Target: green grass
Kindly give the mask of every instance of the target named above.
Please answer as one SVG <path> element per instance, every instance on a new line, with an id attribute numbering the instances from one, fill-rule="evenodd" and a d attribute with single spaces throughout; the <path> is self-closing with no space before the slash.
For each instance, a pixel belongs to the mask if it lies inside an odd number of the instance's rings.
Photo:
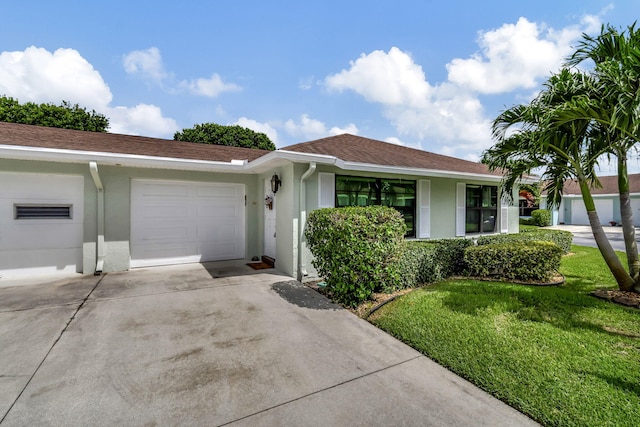
<path id="1" fill-rule="evenodd" d="M 468 280 L 451 280 L 414 291 L 381 308 L 370 320 L 376 325 L 544 425 L 553 426 L 640 426 L 640 312 L 591 297 L 588 292 L 600 287 L 615 288 L 615 284 L 597 249 L 573 246 L 573 254 L 564 257 L 561 270 L 568 280 L 562 287 L 539 287 Z"/>

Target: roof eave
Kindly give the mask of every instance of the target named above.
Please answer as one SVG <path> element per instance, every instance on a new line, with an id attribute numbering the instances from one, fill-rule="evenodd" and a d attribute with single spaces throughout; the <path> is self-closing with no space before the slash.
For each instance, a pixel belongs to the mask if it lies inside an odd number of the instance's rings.
<path id="1" fill-rule="evenodd" d="M 96 161 L 103 165 L 185 170 L 215 172 L 233 172 L 238 173 L 245 172 L 248 160 L 233 160 L 229 162 L 224 162 L 149 156 L 101 152 L 83 151 L 7 145 L 0 145 L 0 158 L 20 160 L 45 161 L 71 163 L 83 163 L 91 161 Z"/>
<path id="2" fill-rule="evenodd" d="M 417 176 L 450 178 L 463 179 L 478 179 L 492 181 L 498 181 L 502 180 L 502 176 L 497 175 L 465 172 L 447 171 L 432 169 L 416 168 L 412 168 L 397 166 L 389 166 L 370 164 L 355 162 L 341 162 L 342 164 L 338 166 L 346 170 L 350 170 L 370 172 L 378 172 L 396 174 Z"/>
<path id="3" fill-rule="evenodd" d="M 297 163 L 306 163 L 315 162 L 319 164 L 332 165 L 336 164 L 340 160 L 333 156 L 309 153 L 305 153 L 283 150 L 277 150 L 271 152 L 252 161 L 248 165 L 247 170 L 254 173 L 262 173 L 287 162 L 287 161 Z"/>

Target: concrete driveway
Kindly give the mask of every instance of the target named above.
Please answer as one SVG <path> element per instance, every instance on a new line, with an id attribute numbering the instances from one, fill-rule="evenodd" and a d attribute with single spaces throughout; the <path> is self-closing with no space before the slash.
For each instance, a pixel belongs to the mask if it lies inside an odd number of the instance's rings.
<path id="1" fill-rule="evenodd" d="M 524 426 L 536 423 L 424 357 L 417 352 L 297 282 L 272 270 L 255 271 L 243 265 L 214 264 L 162 267 L 100 276 L 88 276 L 28 286 L 0 287 L 0 422 L 1 426 L 79 425 L 251 425 L 350 425 Z"/>
<path id="2" fill-rule="evenodd" d="M 590 226 L 586 225 L 557 225 L 548 227 L 546 228 L 570 231 L 573 235 L 573 244 L 583 246 L 598 247 L 593 237 L 593 234 Z M 610 242 L 614 250 L 624 252 L 625 248 L 624 239 L 622 231 L 622 227 L 614 226 L 603 226 L 604 231 Z M 640 230 L 636 227 L 636 235 L 639 247 L 640 245 Z"/>

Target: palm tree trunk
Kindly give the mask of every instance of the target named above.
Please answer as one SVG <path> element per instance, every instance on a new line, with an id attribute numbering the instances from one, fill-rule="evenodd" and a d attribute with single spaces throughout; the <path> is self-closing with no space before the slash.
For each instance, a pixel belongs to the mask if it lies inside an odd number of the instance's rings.
<path id="1" fill-rule="evenodd" d="M 630 275 L 637 284 L 640 277 L 640 260 L 638 254 L 638 250 L 635 232 L 635 227 L 633 221 L 633 214 L 630 202 L 630 195 L 628 175 L 626 157 L 618 155 L 618 183 L 620 203 L 621 219 L 629 270 Z"/>
<path id="2" fill-rule="evenodd" d="M 635 284 L 634 280 L 625 269 L 612 247 L 601 225 L 589 187 L 588 182 L 584 179 L 579 179 L 579 184 L 589 219 L 594 239 L 607 265 L 614 277 L 620 289 L 624 291 L 632 291 Z"/>

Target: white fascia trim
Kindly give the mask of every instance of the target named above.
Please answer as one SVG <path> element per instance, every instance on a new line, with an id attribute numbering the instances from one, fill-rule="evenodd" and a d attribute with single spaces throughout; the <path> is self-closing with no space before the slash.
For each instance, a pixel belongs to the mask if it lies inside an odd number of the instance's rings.
<path id="1" fill-rule="evenodd" d="M 429 169 L 388 166 L 351 162 L 342 162 L 343 164 L 338 166 L 343 169 L 360 171 L 396 174 L 431 177 L 453 178 L 476 179 L 488 181 L 494 181 L 498 182 L 502 180 L 502 177 L 493 175 L 472 173 L 447 171 Z"/>
<path id="2" fill-rule="evenodd" d="M 306 163 L 313 162 L 326 165 L 334 165 L 341 169 L 376 173 L 385 173 L 418 176 L 453 178 L 478 179 L 498 182 L 502 180 L 501 176 L 460 172 L 453 172 L 429 169 L 389 166 L 345 161 L 334 156 L 290 151 L 284 150 L 276 150 L 249 163 L 249 169 L 257 168 L 267 163 L 276 159 L 284 159 L 289 161 Z"/>
<path id="3" fill-rule="evenodd" d="M 248 165 L 248 170 L 258 169 L 266 164 L 276 160 L 286 160 L 301 163 L 306 163 L 315 162 L 318 164 L 326 164 L 331 165 L 336 164 L 336 162 L 340 160 L 332 156 L 318 154 L 304 153 L 282 150 L 275 150 L 250 162 Z"/>
<path id="4" fill-rule="evenodd" d="M 611 193 L 609 194 L 592 194 L 593 199 L 594 198 L 611 197 L 617 197 L 620 195 L 616 193 Z M 564 197 L 562 198 L 582 198 L 582 194 L 566 194 L 562 196 Z M 632 195 L 638 195 L 638 193 L 630 193 L 630 197 Z"/>
<path id="5" fill-rule="evenodd" d="M 117 165 L 122 166 L 202 171 L 215 172 L 246 172 L 248 160 L 233 160 L 229 162 L 221 162 L 170 158 L 125 154 L 55 149 L 34 147 L 28 147 L 8 145 L 0 145 L 0 158 L 23 160 L 48 161 L 74 163 L 85 163 L 91 161 L 97 161 L 104 165 Z"/>

